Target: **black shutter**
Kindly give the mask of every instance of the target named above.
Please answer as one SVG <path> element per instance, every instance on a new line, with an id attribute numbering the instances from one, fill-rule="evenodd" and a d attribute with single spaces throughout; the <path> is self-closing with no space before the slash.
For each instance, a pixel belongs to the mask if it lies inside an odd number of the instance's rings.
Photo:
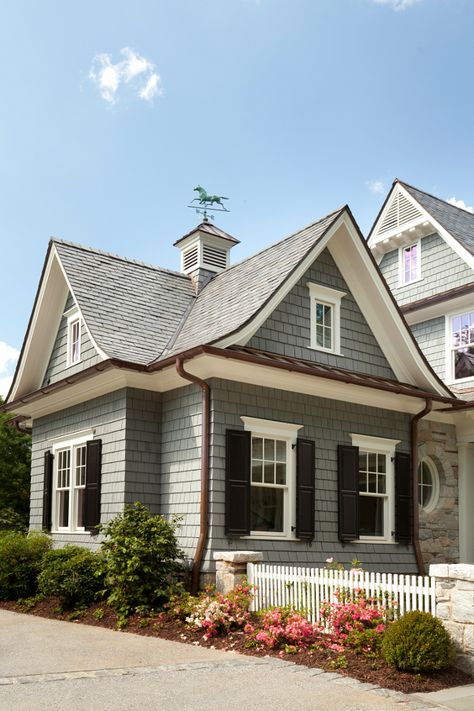
<path id="1" fill-rule="evenodd" d="M 411 458 L 409 454 L 398 452 L 395 455 L 395 538 L 397 542 L 408 544 L 412 541 L 412 483 Z"/>
<path id="2" fill-rule="evenodd" d="M 351 541 L 359 538 L 359 503 L 358 480 L 358 463 L 359 451 L 358 447 L 346 445 L 338 445 L 338 493 L 339 515 L 339 539 L 344 542 Z"/>
<path id="3" fill-rule="evenodd" d="M 250 432 L 239 430 L 226 430 L 226 459 L 225 482 L 225 534 L 231 536 L 241 536 L 250 534 L 250 478 L 251 436 Z"/>
<path id="4" fill-rule="evenodd" d="M 54 457 L 51 451 L 49 450 L 44 453 L 44 470 L 43 493 L 42 527 L 44 531 L 50 531 L 52 524 L 52 497 L 53 475 L 53 467 Z"/>
<path id="5" fill-rule="evenodd" d="M 87 441 L 86 464 L 86 480 L 84 500 L 84 525 L 86 530 L 90 531 L 94 531 L 100 522 L 101 465 L 101 457 L 102 441 L 98 439 Z"/>
<path id="6" fill-rule="evenodd" d="M 315 527 L 315 446 L 314 441 L 297 438 L 296 448 L 296 537 L 302 540 L 312 541 L 314 539 Z"/>

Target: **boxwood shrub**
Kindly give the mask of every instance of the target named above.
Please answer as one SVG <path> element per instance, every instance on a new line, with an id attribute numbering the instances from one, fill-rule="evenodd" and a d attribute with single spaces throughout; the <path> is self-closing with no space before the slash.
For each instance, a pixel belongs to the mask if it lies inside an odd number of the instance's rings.
<path id="1" fill-rule="evenodd" d="M 455 657 L 455 646 L 450 636 L 439 619 L 426 612 L 412 611 L 401 617 L 387 628 L 382 644 L 382 653 L 386 661 L 397 669 L 416 672 L 428 672 L 442 669 L 451 665 Z"/>
<path id="2" fill-rule="evenodd" d="M 75 608 L 88 605 L 96 600 L 103 588 L 103 563 L 101 555 L 83 547 L 69 545 L 63 548 L 49 551 L 44 555 L 38 577 L 38 592 L 45 596 L 52 596 L 57 597 L 64 608 Z"/>
<path id="3" fill-rule="evenodd" d="M 0 600 L 14 600 L 35 595 L 37 591 L 37 577 L 43 556 L 51 548 L 51 540 L 46 534 L 33 532 L 28 534 L 17 532 L 1 532 L 0 537 Z"/>

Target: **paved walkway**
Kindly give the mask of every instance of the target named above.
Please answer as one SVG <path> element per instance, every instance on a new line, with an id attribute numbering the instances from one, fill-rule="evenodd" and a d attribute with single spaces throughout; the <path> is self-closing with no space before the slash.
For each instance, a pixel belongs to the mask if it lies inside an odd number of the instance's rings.
<path id="1" fill-rule="evenodd" d="M 49 620 L 0 610 L 0 711 L 61 711 L 69 706 L 78 711 L 162 710 L 167 711 L 230 711 L 296 708 L 300 710 L 363 711 L 424 711 L 450 708 L 459 711 L 472 711 L 474 707 L 474 685 L 471 689 L 470 706 L 449 706 L 449 699 L 434 700 L 433 694 L 416 697 L 391 692 L 335 674 L 312 670 L 278 660 L 247 657 L 234 654 L 77 624 Z"/>

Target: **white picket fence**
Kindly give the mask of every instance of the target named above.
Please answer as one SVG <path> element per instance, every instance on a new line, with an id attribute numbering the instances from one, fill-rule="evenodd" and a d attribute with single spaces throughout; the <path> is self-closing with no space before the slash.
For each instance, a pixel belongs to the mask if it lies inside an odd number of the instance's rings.
<path id="1" fill-rule="evenodd" d="M 254 588 L 254 596 L 250 610 L 257 611 L 273 606 L 286 606 L 303 611 L 312 622 L 319 621 L 321 602 L 336 602 L 336 591 L 344 589 L 349 594 L 358 589 L 363 590 L 367 597 L 375 598 L 399 615 L 412 610 L 426 611 L 435 614 L 435 579 L 431 577 L 385 573 L 342 571 L 335 570 L 247 563 L 247 579 Z"/>

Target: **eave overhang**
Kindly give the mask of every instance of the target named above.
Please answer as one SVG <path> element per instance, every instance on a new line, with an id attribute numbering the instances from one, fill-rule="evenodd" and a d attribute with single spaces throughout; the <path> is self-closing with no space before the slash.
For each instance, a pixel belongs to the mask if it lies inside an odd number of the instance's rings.
<path id="1" fill-rule="evenodd" d="M 474 282 L 423 298 L 401 307 L 401 310 L 408 324 L 415 324 L 442 316 L 449 312 L 462 312 L 465 310 L 472 310 L 472 306 L 474 297 Z"/>
<path id="2" fill-rule="evenodd" d="M 445 397 L 407 384 L 256 350 L 247 348 L 229 348 L 223 349 L 212 346 L 200 346 L 147 366 L 114 359 L 103 361 L 81 372 L 23 396 L 1 407 L 0 411 L 11 411 L 31 421 L 125 387 L 131 387 L 163 392 L 187 385 L 176 372 L 175 364 L 178 357 L 188 361 L 193 373 L 204 379 L 215 378 L 267 387 L 413 414 L 420 410 L 420 400 L 433 399 L 435 410 L 461 404 L 453 397 Z"/>

